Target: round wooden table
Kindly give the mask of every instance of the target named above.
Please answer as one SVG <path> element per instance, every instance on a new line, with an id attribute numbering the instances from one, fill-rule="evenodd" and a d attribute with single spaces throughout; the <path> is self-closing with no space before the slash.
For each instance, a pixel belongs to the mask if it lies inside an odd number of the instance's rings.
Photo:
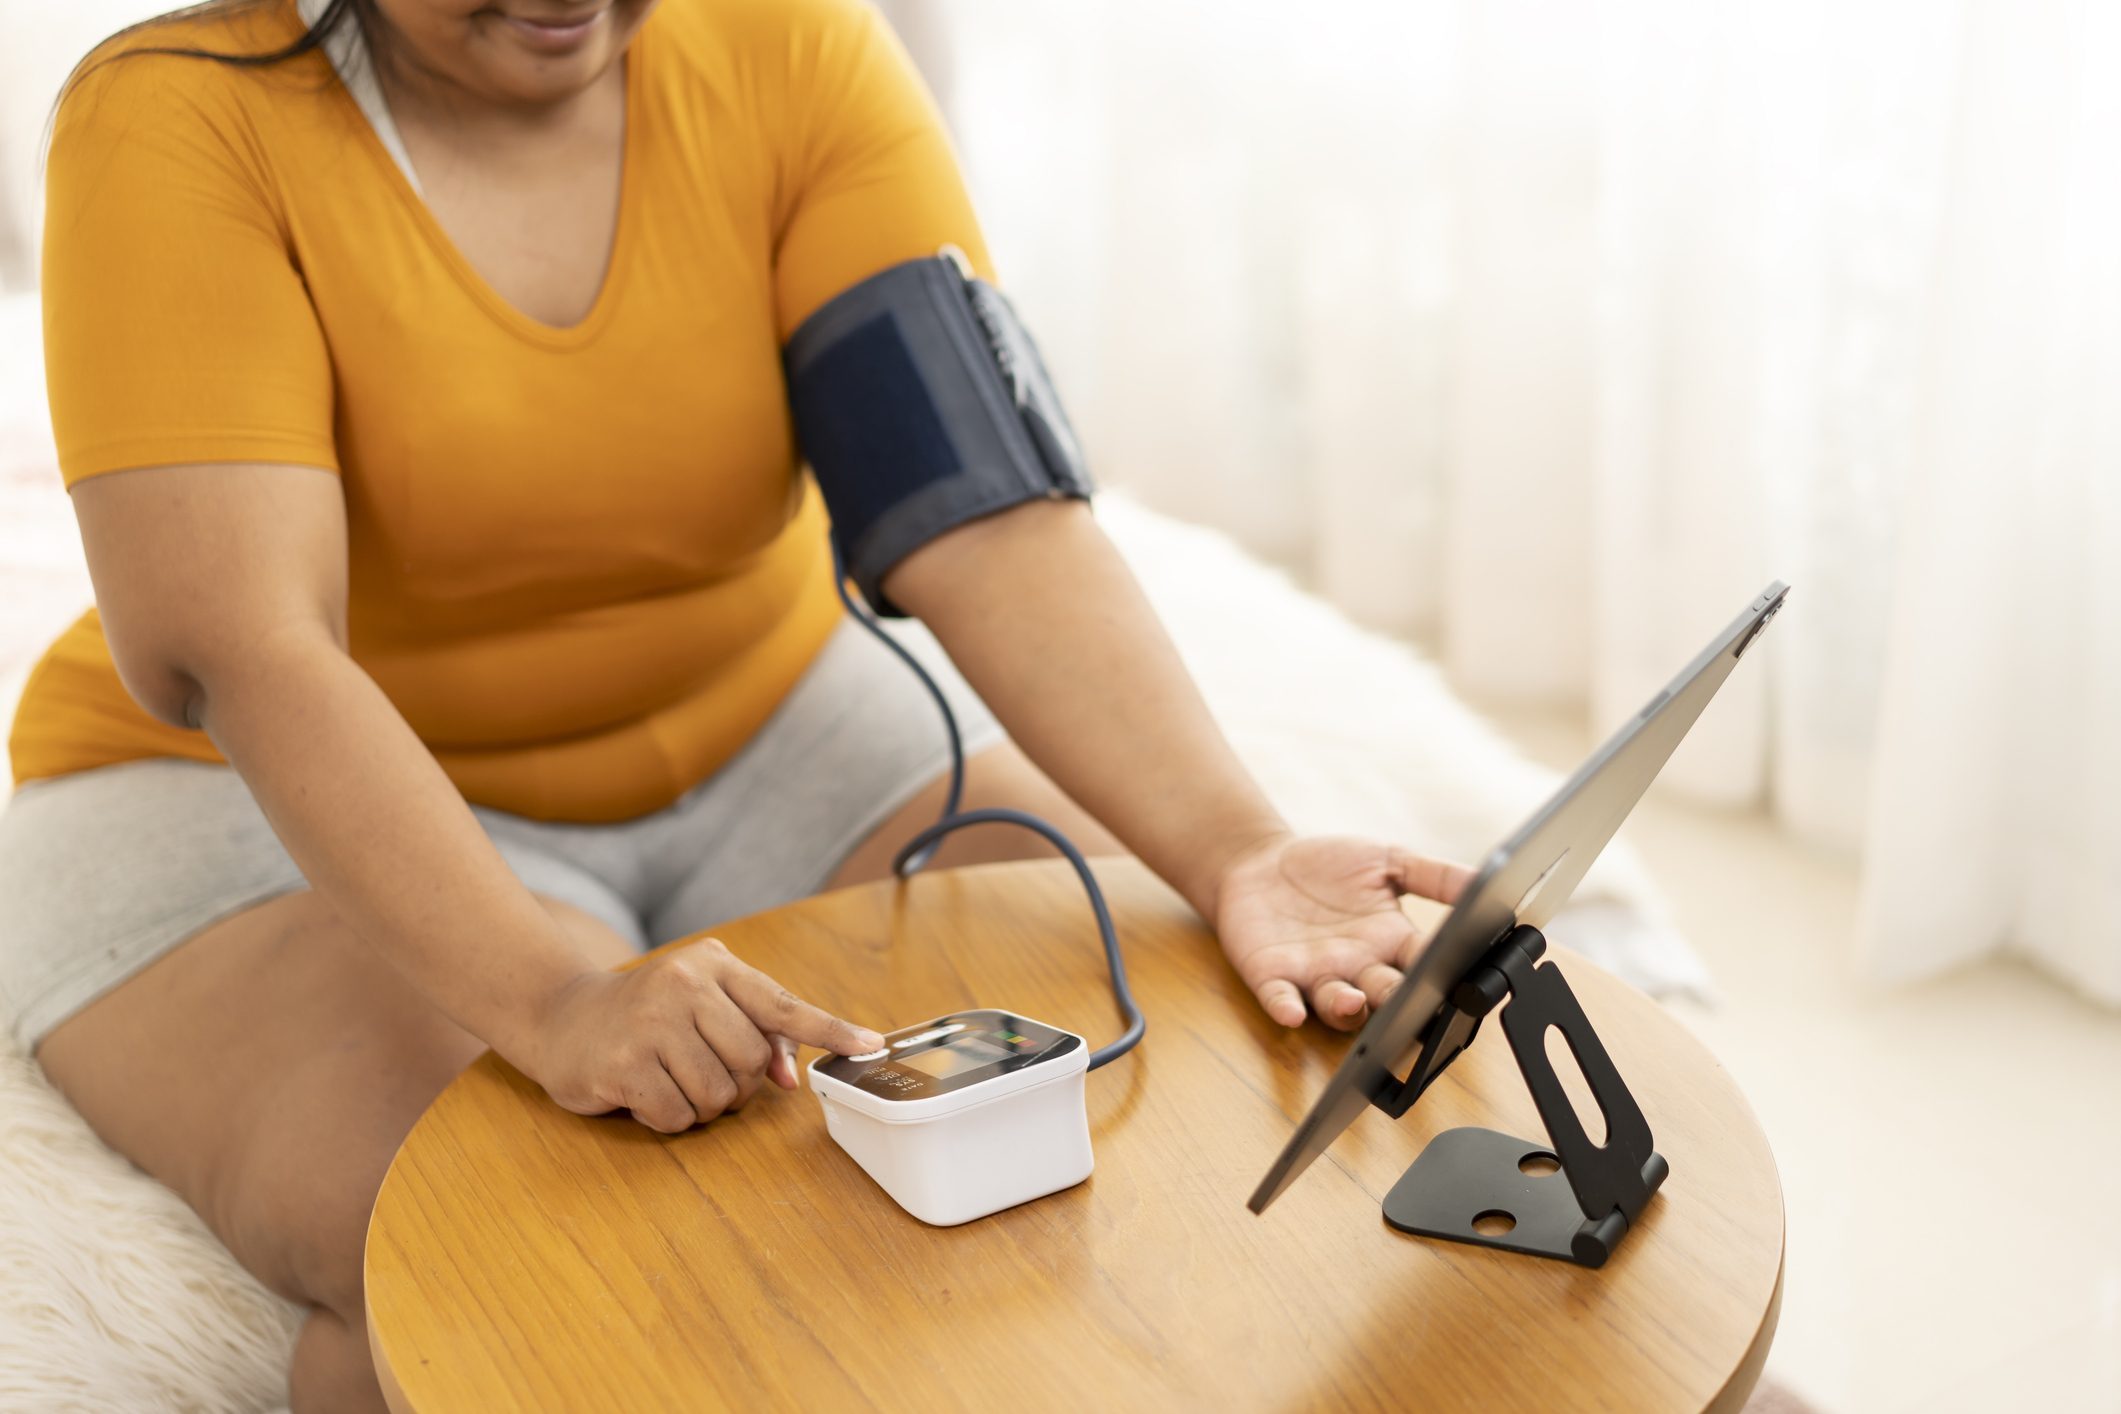
<path id="1" fill-rule="evenodd" d="M 1287 1033 L 1264 1018 L 1191 910 L 1134 863 L 1099 865 L 1150 1029 L 1142 1046 L 1087 1082 L 1096 1169 L 1087 1184 L 957 1228 L 932 1229 L 898 1209 L 830 1139 L 814 1096 L 768 1089 L 744 1111 L 678 1137 L 660 1136 L 623 1117 L 577 1118 L 489 1054 L 436 1100 L 395 1158 L 374 1208 L 365 1258 L 373 1358 L 398 1411 L 817 1409 L 1036 1411 L 1142 1407 L 1736 1410 L 1756 1380 L 1774 1330 L 1781 1289 L 1784 1212 L 1772 1154 L 1740 1091 L 1707 1051 L 1654 1003 L 1577 957 L 1555 954 L 1649 1118 L 1672 1175 L 1603 1270 L 1405 1236 L 1384 1225 L 1380 1201 L 1433 1133 L 1473 1123 L 1535 1138 L 1543 1133 L 1498 1028 L 1491 1026 L 1402 1122 L 1367 1113 L 1262 1217 L 1244 1202 L 1348 1044 L 1315 1025 Z M 818 1004 L 880 1029 L 975 1005 L 1013 1008 L 1103 1042 L 1119 1030 L 1087 906 L 1072 875 L 1058 862 L 952 870 L 818 897 L 714 930 L 733 949 Z"/>

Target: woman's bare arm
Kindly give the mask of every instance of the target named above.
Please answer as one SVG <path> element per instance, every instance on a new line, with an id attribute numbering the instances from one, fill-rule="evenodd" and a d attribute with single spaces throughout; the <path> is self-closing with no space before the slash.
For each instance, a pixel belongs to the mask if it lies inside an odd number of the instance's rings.
<path id="1" fill-rule="evenodd" d="M 1292 1027 L 1313 1013 L 1331 1026 L 1351 1030 L 1392 989 L 1423 940 L 1399 905 L 1409 893 L 1449 902 L 1465 884 L 1467 871 L 1386 842 L 1346 836 L 1296 838 L 1265 798 L 1226 742 L 1127 565 L 1082 503 L 1032 502 L 958 528 L 917 551 L 885 578 L 888 596 L 924 620 L 1031 759 L 1189 900 L 1218 933 L 1224 952 L 1270 1017 Z"/>
<path id="2" fill-rule="evenodd" d="M 884 582 L 889 598 L 930 626 L 956 663 L 1032 760 L 1212 922 L 1216 919 L 1216 883 L 1229 862 L 1289 829 L 1228 746 L 1139 585 L 1083 502 L 1037 501 L 970 523 L 924 546 L 893 569 Z"/>
<path id="3" fill-rule="evenodd" d="M 621 984 L 592 967 L 509 870 L 438 763 L 376 684 L 348 655 L 346 644 L 346 521 L 339 480 L 320 468 L 241 464 L 164 467 L 95 477 L 72 492 L 106 634 L 127 690 L 159 719 L 203 729 L 242 776 L 306 878 L 359 937 L 377 948 L 444 1012 L 545 1085 L 569 1108 L 630 1108 L 680 1129 L 710 1110 L 706 1089 L 741 1101 L 766 1065 L 763 1037 L 771 1033 L 843 1050 L 865 1048 L 845 1023 L 797 1012 L 750 977 L 730 983 L 721 956 L 695 959 L 664 982 Z M 745 1010 L 780 1008 L 756 1045 L 711 1039 L 730 1025 L 724 991 Z M 712 1007 L 716 1020 L 697 1029 L 723 1057 L 733 1081 L 705 1074 L 682 1033 Z M 617 1014 L 626 1006 L 662 1015 L 676 1032 L 662 1057 L 640 1054 L 644 1022 Z"/>

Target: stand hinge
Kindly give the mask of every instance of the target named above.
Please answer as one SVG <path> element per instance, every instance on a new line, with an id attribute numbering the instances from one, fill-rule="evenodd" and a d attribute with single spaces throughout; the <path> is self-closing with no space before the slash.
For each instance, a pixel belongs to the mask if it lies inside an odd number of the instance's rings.
<path id="1" fill-rule="evenodd" d="M 1477 1034 L 1481 1020 L 1495 1008 L 1552 1144 L 1550 1148 L 1489 1129 L 1469 1127 L 1449 1130 L 1433 1139 L 1385 1198 L 1384 1217 L 1394 1228 L 1416 1234 L 1601 1267 L 1669 1173 L 1667 1161 L 1655 1151 L 1649 1125 L 1559 968 L 1539 962 L 1546 940 L 1536 928 L 1518 925 L 1464 978 L 1424 1033 L 1422 1048 L 1406 1080 L 1382 1086 L 1371 1101 L 1396 1118 L 1403 1114 Z M 1560 1029 L 1605 1119 L 1606 1140 L 1593 1144 L 1546 1054 L 1547 1028 Z"/>

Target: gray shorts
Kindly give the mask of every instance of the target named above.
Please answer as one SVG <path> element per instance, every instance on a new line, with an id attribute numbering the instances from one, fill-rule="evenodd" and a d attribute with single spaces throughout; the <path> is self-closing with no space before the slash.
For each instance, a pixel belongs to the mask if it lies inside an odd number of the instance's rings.
<path id="1" fill-rule="evenodd" d="M 643 948 L 814 893 L 877 826 L 948 767 L 948 750 L 938 711 L 910 671 L 855 623 L 847 619 L 755 737 L 722 769 L 664 810 L 618 824 L 545 823 L 478 806 L 473 811 L 515 874 L 532 892 L 579 907 Z M 239 776 L 224 766 L 154 758 L 26 784 L 0 811 L 0 1017 L 26 1052 L 69 1016 L 215 921 L 306 885 Z M 893 630 L 935 676 L 950 699 L 970 754 L 1002 740 L 1000 728 L 923 630 L 895 623 Z"/>

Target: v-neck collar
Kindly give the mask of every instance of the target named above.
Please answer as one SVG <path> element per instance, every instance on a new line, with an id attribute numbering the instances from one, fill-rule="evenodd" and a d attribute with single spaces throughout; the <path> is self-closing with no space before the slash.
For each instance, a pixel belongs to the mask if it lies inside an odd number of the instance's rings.
<path id="1" fill-rule="evenodd" d="M 632 210 L 640 184 L 637 171 L 643 80 L 642 57 L 649 24 L 637 31 L 621 59 L 625 89 L 619 201 L 616 225 L 602 280 L 590 310 L 577 322 L 563 328 L 532 317 L 499 293 L 462 252 L 422 196 L 416 172 L 383 95 L 357 19 L 349 21 L 323 46 L 338 79 L 340 92 L 353 104 L 362 120 L 357 125 L 388 170 L 387 176 L 440 256 L 449 264 L 461 284 L 494 318 L 528 341 L 561 350 L 589 344 L 609 320 L 628 264 L 631 231 L 638 223 Z M 298 13 L 311 24 L 330 0 L 296 0 Z"/>

